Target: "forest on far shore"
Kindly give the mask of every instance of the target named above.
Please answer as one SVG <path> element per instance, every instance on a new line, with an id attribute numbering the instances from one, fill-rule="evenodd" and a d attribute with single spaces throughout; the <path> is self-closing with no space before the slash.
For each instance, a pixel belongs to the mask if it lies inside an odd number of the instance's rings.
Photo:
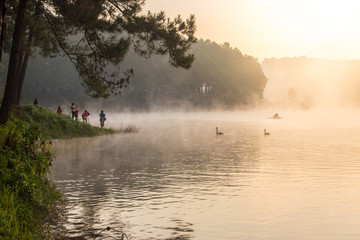
<path id="1" fill-rule="evenodd" d="M 135 75 L 131 78 L 129 86 L 123 89 L 120 95 L 112 96 L 107 99 L 95 99 L 87 96 L 81 84 L 81 80 L 72 64 L 66 57 L 44 58 L 38 55 L 30 60 L 24 85 L 21 104 L 29 104 L 37 97 L 41 105 L 49 107 L 62 106 L 66 108 L 73 102 L 79 105 L 86 106 L 95 105 L 105 109 L 121 111 L 126 110 L 132 111 L 168 108 L 177 108 L 202 109 L 207 110 L 220 107 L 227 109 L 243 108 L 261 103 L 267 80 L 257 59 L 247 55 L 243 55 L 238 49 L 230 47 L 229 43 L 218 44 L 209 40 L 200 40 L 191 47 L 191 52 L 195 54 L 195 61 L 191 69 L 187 70 L 172 67 L 168 62 L 168 56 L 153 56 L 147 60 L 139 56 L 131 49 L 121 64 L 120 69 L 124 71 L 128 68 L 133 68 Z M 4 65 L 1 74 L 1 86 L 5 85 L 5 76 L 6 64 L 4 60 Z"/>

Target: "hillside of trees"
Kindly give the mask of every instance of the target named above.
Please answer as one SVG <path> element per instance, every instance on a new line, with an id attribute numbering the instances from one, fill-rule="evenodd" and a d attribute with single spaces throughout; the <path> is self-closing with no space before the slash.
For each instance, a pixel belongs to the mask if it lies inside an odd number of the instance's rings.
<path id="1" fill-rule="evenodd" d="M 304 57 L 297 57 L 293 58 L 282 58 L 278 59 L 274 58 L 264 60 L 261 65 L 265 74 L 269 79 L 264 94 L 264 98 L 271 103 L 276 105 L 290 108 L 307 109 L 322 107 L 354 107 L 360 105 L 360 60 L 327 60 Z"/>
<path id="2" fill-rule="evenodd" d="M 49 58 L 35 57 L 30 59 L 21 102 L 21 104 L 31 103 L 36 96 L 42 105 L 53 107 L 60 105 L 66 108 L 73 102 L 79 105 L 88 106 L 95 104 L 101 108 L 115 110 L 148 110 L 162 108 L 178 108 L 182 107 L 202 109 L 211 109 L 217 107 L 229 109 L 247 106 L 261 102 L 263 98 L 263 93 L 267 80 L 257 59 L 243 54 L 237 49 L 231 48 L 228 43 L 222 45 L 206 40 L 200 40 L 191 47 L 191 52 L 195 54 L 195 61 L 191 69 L 186 70 L 169 66 L 167 56 L 153 56 L 148 59 L 141 58 L 131 50 L 119 67 L 123 69 L 133 67 L 135 75 L 131 78 L 129 87 L 123 89 L 121 94 L 104 99 L 94 99 L 86 95 L 80 83 L 79 77 L 72 64 L 64 57 Z M 2 72 L 2 80 L 6 74 Z"/>

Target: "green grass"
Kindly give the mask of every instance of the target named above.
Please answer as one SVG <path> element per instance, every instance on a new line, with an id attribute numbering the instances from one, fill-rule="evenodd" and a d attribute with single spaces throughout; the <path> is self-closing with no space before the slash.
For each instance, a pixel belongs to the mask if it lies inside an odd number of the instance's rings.
<path id="1" fill-rule="evenodd" d="M 36 237 L 31 233 L 36 231 L 36 224 L 33 220 L 33 214 L 29 205 L 25 202 L 19 199 L 19 187 L 13 187 L 5 186 L 1 184 L 0 193 L 0 239 L 33 239 Z"/>
<path id="2" fill-rule="evenodd" d="M 18 107 L 14 112 L 14 114 L 17 118 L 31 123 L 39 126 L 44 136 L 49 139 L 60 138 L 67 139 L 65 138 L 84 137 L 88 137 L 114 133 L 119 132 L 113 129 L 105 128 L 95 127 L 89 124 L 84 123 L 79 121 L 72 120 L 70 116 L 64 115 L 60 115 L 46 108 L 39 106 L 31 105 L 27 105 L 22 107 Z"/>

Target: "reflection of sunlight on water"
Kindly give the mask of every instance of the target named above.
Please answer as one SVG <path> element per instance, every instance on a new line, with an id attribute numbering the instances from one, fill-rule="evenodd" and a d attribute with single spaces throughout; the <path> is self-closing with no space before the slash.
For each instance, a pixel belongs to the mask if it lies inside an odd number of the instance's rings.
<path id="1" fill-rule="evenodd" d="M 278 112 L 284 118 L 280 120 L 268 119 L 275 112 L 259 111 L 252 112 L 192 113 L 108 114 L 108 125 L 114 127 L 118 124 L 133 124 L 140 128 L 140 132 L 135 134 L 124 134 L 59 141 L 55 142 L 55 153 L 57 157 L 52 168 L 53 177 L 69 199 L 80 202 L 69 214 L 69 219 L 75 229 L 78 223 L 100 229 L 110 225 L 128 233 L 136 239 L 165 238 L 180 236 L 187 236 L 198 239 L 354 239 L 350 236 L 360 235 L 357 225 L 359 219 L 356 214 L 360 208 L 356 205 L 360 200 L 360 165 L 358 161 L 360 140 L 356 133 L 360 131 L 359 114 L 345 111 L 301 112 Z M 221 136 L 214 135 L 216 126 L 226 134 Z M 263 136 L 264 127 L 271 132 L 270 136 Z"/>

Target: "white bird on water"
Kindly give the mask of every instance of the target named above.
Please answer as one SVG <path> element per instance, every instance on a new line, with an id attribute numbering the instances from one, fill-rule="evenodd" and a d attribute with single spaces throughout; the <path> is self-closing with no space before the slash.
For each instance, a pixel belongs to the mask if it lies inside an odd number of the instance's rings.
<path id="1" fill-rule="evenodd" d="M 264 129 L 264 135 L 270 135 L 270 133 L 265 130 L 267 129 Z"/>
<path id="2" fill-rule="evenodd" d="M 216 134 L 219 135 L 223 135 L 224 133 L 218 131 L 218 127 L 216 127 Z"/>

